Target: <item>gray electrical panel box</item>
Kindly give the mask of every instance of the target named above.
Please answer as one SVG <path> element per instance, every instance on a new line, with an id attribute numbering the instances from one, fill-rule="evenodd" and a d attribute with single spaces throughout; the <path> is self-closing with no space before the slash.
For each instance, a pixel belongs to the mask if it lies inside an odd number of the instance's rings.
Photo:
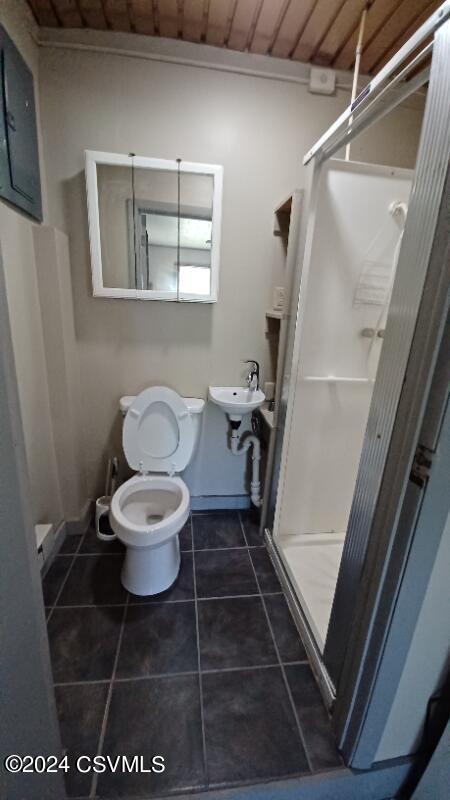
<path id="1" fill-rule="evenodd" d="M 2 26 L 0 26 L 1 105 L 0 112 L 0 196 L 21 209 L 37 220 L 42 221 L 42 208 L 36 116 L 34 94 L 33 76 L 14 44 Z"/>

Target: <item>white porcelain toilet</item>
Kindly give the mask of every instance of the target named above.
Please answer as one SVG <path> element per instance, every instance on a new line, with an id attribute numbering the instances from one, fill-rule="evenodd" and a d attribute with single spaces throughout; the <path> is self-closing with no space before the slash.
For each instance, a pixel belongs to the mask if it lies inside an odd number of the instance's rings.
<path id="1" fill-rule="evenodd" d="M 129 465 L 139 473 L 121 485 L 112 498 L 110 512 L 110 523 L 115 535 L 126 545 L 126 554 L 121 576 L 122 584 L 131 593 L 143 596 L 157 594 L 170 587 L 177 577 L 180 565 L 179 533 L 188 518 L 190 507 L 190 494 L 187 486 L 177 474 L 184 470 L 193 457 L 199 438 L 204 401 L 200 399 L 183 398 L 170 388 L 158 386 L 146 389 L 136 397 L 121 398 L 121 409 L 125 416 L 123 426 L 123 449 Z"/>

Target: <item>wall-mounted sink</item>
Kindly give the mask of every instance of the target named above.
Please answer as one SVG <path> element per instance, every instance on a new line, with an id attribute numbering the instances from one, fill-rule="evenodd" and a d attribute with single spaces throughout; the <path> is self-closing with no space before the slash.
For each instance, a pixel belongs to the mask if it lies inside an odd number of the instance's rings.
<path id="1" fill-rule="evenodd" d="M 263 404 L 265 400 L 265 395 L 260 389 L 252 390 L 241 387 L 215 387 L 209 386 L 209 399 L 221 408 L 231 421 L 240 422 L 243 416 L 252 412 Z"/>

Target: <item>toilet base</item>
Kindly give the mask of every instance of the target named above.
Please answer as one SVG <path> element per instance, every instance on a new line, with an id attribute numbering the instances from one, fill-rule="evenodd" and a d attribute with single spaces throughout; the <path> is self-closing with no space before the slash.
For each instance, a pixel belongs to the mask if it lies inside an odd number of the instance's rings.
<path id="1" fill-rule="evenodd" d="M 133 594 L 141 596 L 149 596 L 157 594 L 169 588 L 175 581 L 179 572 L 181 560 L 180 556 L 179 535 L 177 534 L 161 547 L 147 548 L 143 547 L 135 548 L 127 545 L 126 553 L 121 575 L 121 581 L 124 588 Z"/>

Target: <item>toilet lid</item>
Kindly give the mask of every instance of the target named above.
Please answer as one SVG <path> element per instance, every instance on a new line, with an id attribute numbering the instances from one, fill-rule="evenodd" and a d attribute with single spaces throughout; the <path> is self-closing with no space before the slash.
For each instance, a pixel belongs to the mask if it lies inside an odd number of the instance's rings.
<path id="1" fill-rule="evenodd" d="M 163 472 L 171 475 L 184 469 L 191 458 L 194 442 L 194 429 L 190 413 L 184 400 L 174 391 L 167 387 L 152 387 L 145 390 L 134 399 L 126 415 L 123 426 L 123 449 L 129 465 L 136 471 L 145 472 Z"/>

